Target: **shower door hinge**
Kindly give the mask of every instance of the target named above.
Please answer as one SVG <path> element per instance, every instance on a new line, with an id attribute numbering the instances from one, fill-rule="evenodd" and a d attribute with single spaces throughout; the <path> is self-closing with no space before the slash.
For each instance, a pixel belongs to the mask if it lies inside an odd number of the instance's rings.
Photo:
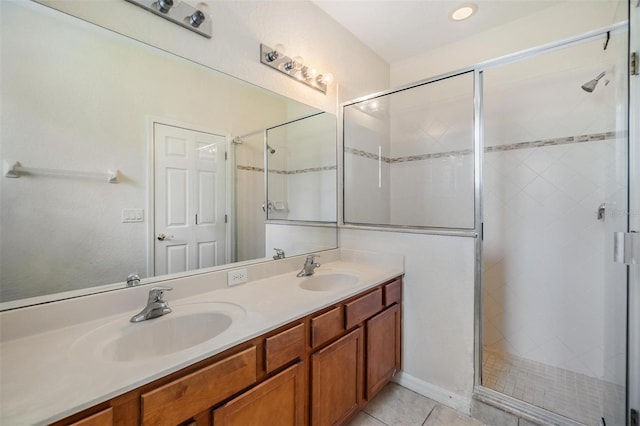
<path id="1" fill-rule="evenodd" d="M 630 56 L 629 63 L 630 69 L 629 71 L 630 75 L 639 75 L 640 72 L 639 67 L 639 57 L 638 52 L 632 52 Z"/>
<path id="2" fill-rule="evenodd" d="M 640 263 L 639 254 L 640 242 L 640 233 L 634 231 L 630 232 L 614 232 L 614 262 L 628 265 Z"/>
<path id="3" fill-rule="evenodd" d="M 228 158 L 226 150 L 224 154 L 224 159 L 227 160 Z"/>
<path id="4" fill-rule="evenodd" d="M 228 216 L 229 215 L 225 214 L 224 219 L 224 223 L 228 223 Z"/>

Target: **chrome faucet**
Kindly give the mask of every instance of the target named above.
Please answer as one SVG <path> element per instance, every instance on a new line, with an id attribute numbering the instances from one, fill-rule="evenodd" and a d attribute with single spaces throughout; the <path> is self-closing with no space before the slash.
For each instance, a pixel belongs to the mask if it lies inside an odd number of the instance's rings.
<path id="1" fill-rule="evenodd" d="M 172 287 L 161 286 L 154 287 L 149 291 L 149 295 L 147 305 L 139 314 L 133 316 L 130 321 L 136 323 L 168 314 L 172 311 L 168 305 L 167 301 L 163 300 L 164 292 L 172 290 Z"/>
<path id="2" fill-rule="evenodd" d="M 137 273 L 133 273 L 128 275 L 126 283 L 127 283 L 127 287 L 137 286 L 140 285 L 141 278 L 140 277 Z"/>
<path id="3" fill-rule="evenodd" d="M 302 277 L 309 276 L 313 275 L 315 268 L 320 267 L 320 263 L 315 262 L 315 258 L 321 256 L 317 255 L 307 255 L 303 268 L 297 275 L 297 277 Z"/>
<path id="4" fill-rule="evenodd" d="M 273 257 L 274 260 L 278 260 L 285 259 L 285 254 L 284 250 L 278 248 L 274 248 L 274 249 L 276 252 L 276 253 Z"/>

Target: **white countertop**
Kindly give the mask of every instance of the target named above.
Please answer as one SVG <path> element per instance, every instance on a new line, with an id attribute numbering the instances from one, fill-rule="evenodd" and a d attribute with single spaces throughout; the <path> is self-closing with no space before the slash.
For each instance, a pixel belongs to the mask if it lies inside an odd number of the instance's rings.
<path id="1" fill-rule="evenodd" d="M 140 303 L 137 309 L 78 323 L 42 331 L 32 330 L 0 343 L 0 424 L 7 426 L 50 423 L 143 385 L 285 324 L 377 285 L 403 273 L 402 256 L 395 256 L 390 260 L 388 255 L 339 250 L 339 255 L 316 270 L 316 276 L 345 271 L 361 278 L 356 285 L 333 291 L 311 291 L 300 288 L 299 283 L 306 278 L 296 278 L 297 269 L 232 287 L 225 287 L 180 298 L 173 298 L 174 292 L 164 296 L 177 315 L 183 306 L 191 303 L 220 302 L 238 305 L 240 313 L 229 328 L 213 339 L 181 351 L 140 361 L 119 362 L 106 360 L 86 349 L 87 336 L 95 336 L 95 330 L 107 324 L 118 324 L 121 320 L 124 328 L 145 325 L 129 323 L 129 318 L 140 311 L 147 300 L 136 295 Z M 36 306 L 29 315 L 52 314 L 51 307 L 39 311 Z M 220 280 L 220 276 L 201 276 L 200 280 Z M 17 319 L 6 316 L 8 324 L 15 324 Z M 177 280 L 168 284 L 176 287 L 181 283 Z M 213 273 L 226 276 L 226 270 Z M 270 262 L 264 266 L 268 268 L 278 262 Z M 22 322 L 26 312 L 21 312 L 19 318 Z M 151 321 L 161 321 L 171 314 Z M 84 309 L 66 306 L 66 309 Z"/>

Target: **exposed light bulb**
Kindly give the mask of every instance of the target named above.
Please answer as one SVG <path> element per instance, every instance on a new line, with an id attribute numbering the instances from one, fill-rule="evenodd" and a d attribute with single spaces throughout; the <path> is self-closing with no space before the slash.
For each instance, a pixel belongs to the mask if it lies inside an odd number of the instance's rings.
<path id="1" fill-rule="evenodd" d="M 317 69 L 313 68 L 305 68 L 303 71 L 305 75 L 306 78 L 313 79 L 318 75 L 318 73 Z"/>
<path id="2" fill-rule="evenodd" d="M 330 85 L 334 80 L 334 77 L 332 73 L 325 73 L 323 77 L 323 81 L 326 85 Z"/>
<path id="3" fill-rule="evenodd" d="M 304 58 L 300 56 L 293 57 L 294 67 L 296 70 L 300 70 L 303 67 L 304 63 Z"/>

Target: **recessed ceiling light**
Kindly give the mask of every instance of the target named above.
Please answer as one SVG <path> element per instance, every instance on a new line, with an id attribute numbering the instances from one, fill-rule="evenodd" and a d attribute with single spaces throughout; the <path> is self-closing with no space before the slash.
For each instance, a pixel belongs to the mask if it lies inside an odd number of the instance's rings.
<path id="1" fill-rule="evenodd" d="M 474 14 L 477 10 L 477 5 L 473 3 L 469 3 L 460 6 L 456 8 L 449 14 L 449 18 L 455 21 L 460 21 L 468 18 Z"/>

